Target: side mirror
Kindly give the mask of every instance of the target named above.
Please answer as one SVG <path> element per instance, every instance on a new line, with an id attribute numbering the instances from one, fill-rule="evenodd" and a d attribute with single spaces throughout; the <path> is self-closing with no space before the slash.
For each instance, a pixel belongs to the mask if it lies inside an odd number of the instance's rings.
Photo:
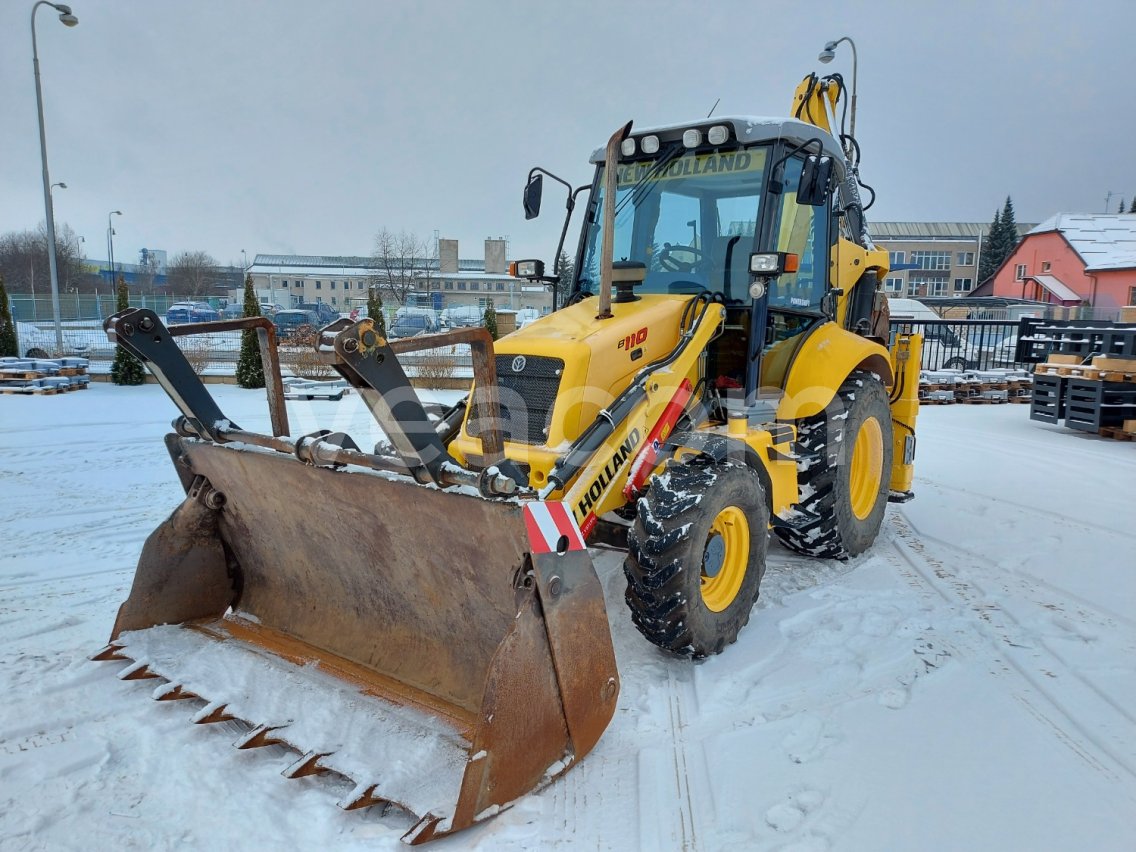
<path id="1" fill-rule="evenodd" d="M 537 217 L 539 214 L 541 203 L 543 176 L 539 173 L 532 176 L 524 189 L 523 203 L 525 214 L 525 219 L 530 220 Z"/>
<path id="2" fill-rule="evenodd" d="M 828 201 L 830 184 L 833 172 L 834 164 L 833 159 L 826 155 L 818 156 L 809 154 L 804 161 L 797 191 L 797 204 L 809 206 L 824 206 Z"/>

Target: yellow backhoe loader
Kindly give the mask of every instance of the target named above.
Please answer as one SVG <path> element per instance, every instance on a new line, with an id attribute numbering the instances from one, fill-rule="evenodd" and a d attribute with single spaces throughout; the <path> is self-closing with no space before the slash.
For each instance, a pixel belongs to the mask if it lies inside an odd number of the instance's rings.
<path id="1" fill-rule="evenodd" d="M 516 276 L 559 286 L 559 310 L 494 343 L 483 328 L 387 341 L 369 320 L 338 320 L 320 331 L 316 352 L 356 389 L 390 442 L 370 451 L 342 433 L 289 434 L 271 322 L 251 318 L 166 328 L 152 311 L 131 308 L 106 320 L 109 337 L 145 362 L 182 412 L 166 445 L 187 497 L 144 545 L 133 586 L 99 659 L 127 661 L 122 678 L 153 678 L 159 700 L 193 699 L 198 723 L 239 720 L 249 725 L 240 748 L 282 744 L 298 752 L 286 777 L 333 772 L 356 782 L 343 808 L 395 802 L 419 818 L 404 840 L 419 843 L 468 826 L 553 780 L 592 749 L 615 711 L 620 686 L 603 598 L 587 544 L 625 547 L 626 604 L 644 638 L 675 656 L 716 655 L 736 640 L 758 597 L 770 532 L 795 551 L 840 560 L 865 551 L 877 536 L 887 501 L 910 499 L 920 344 L 913 334 L 890 337 L 880 285 L 889 259 L 868 237 L 858 185 L 856 140 L 830 131 L 843 90 L 840 79 L 809 76 L 796 92 L 792 119 L 726 117 L 640 130 L 625 125 L 594 155 L 595 181 L 568 190 L 562 244 L 578 195 L 589 193 L 572 276 L 546 275 L 540 261 L 517 261 Z M 260 338 L 273 434 L 242 429 L 219 409 L 174 342 L 185 334 L 239 328 Z M 433 414 L 420 402 L 397 357 L 415 348 L 468 344 L 475 369 L 471 392 L 461 403 Z M 536 168 L 524 189 L 526 217 L 539 213 L 546 170 Z"/>

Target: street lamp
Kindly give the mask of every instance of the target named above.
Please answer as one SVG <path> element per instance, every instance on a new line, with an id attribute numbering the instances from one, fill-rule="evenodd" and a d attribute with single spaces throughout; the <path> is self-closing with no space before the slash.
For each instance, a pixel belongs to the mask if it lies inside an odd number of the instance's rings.
<path id="1" fill-rule="evenodd" d="M 112 294 L 116 294 L 115 268 L 113 246 L 113 237 L 115 233 L 111 223 L 111 217 L 114 215 L 122 215 L 122 211 L 116 210 L 108 213 L 108 226 L 107 230 L 108 250 L 110 267 L 111 289 Z"/>
<path id="2" fill-rule="evenodd" d="M 46 141 L 42 99 L 42 94 L 35 26 L 35 15 L 40 5 L 48 5 L 60 12 L 59 19 L 66 27 L 77 26 L 78 20 L 68 5 L 51 3 L 46 0 L 39 0 L 33 6 L 30 19 L 33 48 L 33 60 L 40 142 L 48 245 L 48 255 L 53 314 L 57 349 L 62 352 L 63 344 L 60 311 L 56 252 L 51 188 L 46 149 Z"/>
<path id="3" fill-rule="evenodd" d="M 62 182 L 58 182 L 51 184 L 51 188 L 58 187 L 64 189 L 68 188 L 66 183 Z"/>
<path id="4" fill-rule="evenodd" d="M 853 77 L 851 103 L 850 135 L 855 139 L 855 126 L 857 95 L 857 56 L 855 44 L 850 37 L 842 37 L 837 40 L 827 42 L 818 57 L 820 62 L 826 64 L 832 61 L 835 56 L 835 49 L 842 42 L 846 42 L 851 46 L 853 57 Z"/>

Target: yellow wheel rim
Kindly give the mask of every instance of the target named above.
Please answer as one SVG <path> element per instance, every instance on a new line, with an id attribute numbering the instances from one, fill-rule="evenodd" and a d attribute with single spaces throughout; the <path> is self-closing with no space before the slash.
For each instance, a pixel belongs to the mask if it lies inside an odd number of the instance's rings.
<path id="1" fill-rule="evenodd" d="M 721 510 L 715 518 L 711 526 L 704 551 L 701 579 L 701 592 L 703 601 L 707 608 L 714 612 L 722 612 L 733 602 L 741 587 L 748 564 L 750 545 L 750 534 L 748 521 L 743 511 L 734 505 Z"/>
<path id="2" fill-rule="evenodd" d="M 882 468 L 884 447 L 882 429 L 877 419 L 871 418 L 863 422 L 856 437 L 850 467 L 850 501 L 853 514 L 862 521 L 870 515 L 876 503 L 880 490 L 883 474 Z"/>

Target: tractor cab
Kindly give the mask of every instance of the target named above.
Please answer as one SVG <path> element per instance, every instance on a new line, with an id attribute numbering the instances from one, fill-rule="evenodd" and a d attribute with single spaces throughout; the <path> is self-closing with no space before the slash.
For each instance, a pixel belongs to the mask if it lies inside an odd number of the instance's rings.
<path id="1" fill-rule="evenodd" d="M 832 221 L 829 188 L 844 157 L 830 135 L 811 125 L 790 119 L 723 118 L 697 127 L 680 125 L 637 132 L 623 141 L 618 170 L 613 259 L 642 264 L 646 273 L 638 293 L 689 295 L 704 293 L 727 306 L 726 333 L 711 346 L 707 379 L 723 392 L 744 390 L 750 399 L 758 387 L 781 388 L 787 363 L 804 333 L 824 322 L 830 248 L 836 236 Z M 597 292 L 601 275 L 603 240 L 604 151 L 592 155 L 597 168 L 578 254 L 572 292 L 583 295 Z M 786 268 L 757 288 L 750 268 L 751 254 L 783 253 L 791 258 Z M 817 175 L 817 166 L 823 161 L 824 175 Z"/>

